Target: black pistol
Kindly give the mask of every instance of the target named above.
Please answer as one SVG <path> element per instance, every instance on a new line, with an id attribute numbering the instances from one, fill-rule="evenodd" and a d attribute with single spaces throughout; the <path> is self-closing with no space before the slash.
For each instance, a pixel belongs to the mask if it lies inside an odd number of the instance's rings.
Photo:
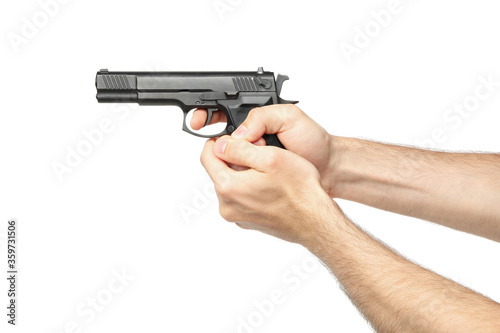
<path id="1" fill-rule="evenodd" d="M 297 101 L 287 101 L 279 97 L 284 81 L 289 80 L 288 76 L 279 74 L 275 77 L 273 72 L 265 72 L 261 66 L 256 72 L 111 72 L 105 69 L 99 71 L 96 76 L 97 100 L 101 103 L 137 103 L 141 105 L 171 105 L 180 107 L 184 114 L 183 130 L 193 135 L 208 138 L 229 135 L 243 123 L 252 109 L 258 107 L 275 104 L 295 104 Z M 215 111 L 221 111 L 225 114 L 227 121 L 226 126 L 221 132 L 206 134 L 192 130 L 188 123 L 188 115 L 193 110 L 198 108 L 206 109 L 208 114 L 205 125 L 209 124 Z M 284 148 L 276 134 L 263 135 L 267 145 Z"/>

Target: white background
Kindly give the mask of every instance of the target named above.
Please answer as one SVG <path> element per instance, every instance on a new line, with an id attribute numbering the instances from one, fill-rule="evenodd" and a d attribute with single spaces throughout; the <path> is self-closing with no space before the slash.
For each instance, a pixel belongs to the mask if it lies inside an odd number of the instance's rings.
<path id="1" fill-rule="evenodd" d="M 51 333 L 68 332 L 238 332 L 239 321 L 252 317 L 256 326 L 240 332 L 368 332 L 372 331 L 339 288 L 334 278 L 320 264 L 306 277 L 290 272 L 294 265 L 311 267 L 310 254 L 302 248 L 256 232 L 242 230 L 220 218 L 215 198 L 188 220 L 181 216 L 180 207 L 192 206 L 198 192 L 211 185 L 198 159 L 205 140 L 181 132 L 182 111 L 174 107 L 119 107 L 96 103 L 94 81 L 96 70 L 255 70 L 259 67 L 291 76 L 282 93 L 283 98 L 300 100 L 299 106 L 332 134 L 411 145 L 431 137 L 433 129 L 442 128 L 447 138 L 436 147 L 449 150 L 499 151 L 500 87 L 455 129 L 443 121 L 444 111 L 474 94 L 481 75 L 500 81 L 499 7 L 496 1 L 400 1 L 401 11 L 348 62 L 340 47 L 342 42 L 352 44 L 357 30 L 374 20 L 369 12 L 386 9 L 390 1 L 358 1 L 222 0 L 232 8 L 220 16 L 211 0 L 183 1 L 71 1 L 60 5 L 56 13 L 16 51 L 7 36 L 22 35 L 22 27 L 43 9 L 36 0 L 2 2 L 0 13 L 2 35 L 0 141 L 0 233 L 5 233 L 7 218 L 17 218 L 20 225 L 18 325 L 14 330 L 6 324 L 6 280 L 0 282 L 1 332 L 42 332 Z M 500 249 L 497 243 L 413 219 L 342 201 L 341 206 L 352 219 L 412 260 L 500 301 L 498 260 Z M 68 147 L 75 149 L 85 138 L 83 131 L 95 130 L 104 118 L 113 121 L 113 131 L 77 166 L 59 180 L 53 169 L 53 162 L 65 163 Z M 114 272 L 123 270 L 135 278 L 91 319 L 76 312 L 91 297 L 105 297 Z M 268 300 L 274 289 L 281 291 L 285 300 L 264 317 L 253 303 Z M 5 240 L 1 238 L 1 268 L 5 270 Z"/>

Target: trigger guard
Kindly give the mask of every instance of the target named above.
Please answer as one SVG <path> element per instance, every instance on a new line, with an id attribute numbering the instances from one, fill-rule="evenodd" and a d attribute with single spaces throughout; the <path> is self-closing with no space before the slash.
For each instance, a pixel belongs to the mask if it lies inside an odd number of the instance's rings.
<path id="1" fill-rule="evenodd" d="M 212 138 L 219 137 L 225 135 L 229 135 L 235 130 L 234 126 L 230 123 L 228 121 L 226 128 L 221 132 L 216 134 L 210 135 L 200 134 L 193 131 L 186 124 L 188 112 L 184 112 L 184 118 L 183 123 L 182 130 L 190 134 L 198 137 L 207 138 Z M 217 109 L 211 109 L 214 110 L 219 110 Z M 210 119 L 211 121 L 211 116 Z"/>

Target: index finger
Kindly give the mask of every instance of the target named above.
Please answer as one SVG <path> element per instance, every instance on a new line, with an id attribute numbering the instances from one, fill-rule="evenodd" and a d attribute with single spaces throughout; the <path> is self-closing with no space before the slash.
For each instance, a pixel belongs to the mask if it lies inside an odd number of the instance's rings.
<path id="1" fill-rule="evenodd" d="M 190 122 L 191 128 L 194 130 L 198 130 L 204 127 L 205 124 L 207 119 L 208 114 L 206 109 L 196 109 L 194 112 Z M 226 115 L 221 111 L 215 111 L 211 120 L 209 124 L 207 125 L 209 125 L 221 122 L 227 122 Z"/>

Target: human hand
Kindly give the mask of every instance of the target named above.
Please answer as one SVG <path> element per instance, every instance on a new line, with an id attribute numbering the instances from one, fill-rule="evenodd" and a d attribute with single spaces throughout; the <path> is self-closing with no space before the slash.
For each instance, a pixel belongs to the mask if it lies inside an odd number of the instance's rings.
<path id="1" fill-rule="evenodd" d="M 277 134 L 286 149 L 302 157 L 312 163 L 316 168 L 320 175 L 324 190 L 331 196 L 333 196 L 333 167 L 335 155 L 333 149 L 333 138 L 320 126 L 310 118 L 300 109 L 294 105 L 287 105 L 280 104 L 257 108 L 252 110 L 245 121 L 232 135 L 233 138 L 242 139 L 251 142 L 257 142 L 260 144 L 265 144 L 261 138 L 265 134 Z M 191 127 L 196 130 L 202 128 L 207 118 L 206 110 L 199 109 L 195 111 L 191 120 Z M 214 113 L 211 124 L 219 122 L 225 122 L 226 118 L 223 112 L 218 111 Z"/>
<path id="2" fill-rule="evenodd" d="M 266 147 L 255 145 L 245 140 L 235 139 L 229 136 L 223 136 L 217 140 L 211 139 L 207 141 L 201 156 L 201 161 L 214 183 L 219 202 L 220 213 L 224 219 L 235 223 L 242 228 L 258 230 L 285 240 L 302 244 L 308 246 L 317 235 L 319 230 L 324 230 L 325 219 L 319 217 L 325 216 L 324 212 L 334 206 L 338 208 L 323 190 L 321 184 L 320 176 L 316 168 L 309 162 L 303 158 L 289 151 L 275 147 Z M 249 168 L 239 172 L 228 166 L 228 163 Z"/>

